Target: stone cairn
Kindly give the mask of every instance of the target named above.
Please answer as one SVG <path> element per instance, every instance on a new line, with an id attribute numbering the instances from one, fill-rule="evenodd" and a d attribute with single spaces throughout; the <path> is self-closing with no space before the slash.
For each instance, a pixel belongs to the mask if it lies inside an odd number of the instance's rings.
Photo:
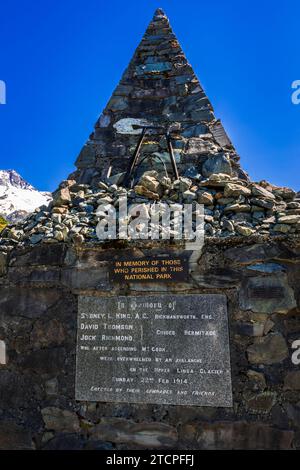
<path id="1" fill-rule="evenodd" d="M 94 131 L 81 151 L 76 163 L 77 170 L 68 177 L 53 194 L 53 200 L 48 207 L 41 207 L 19 224 L 8 226 L 1 234 L 0 251 L 7 252 L 16 246 L 63 242 L 81 244 L 89 242 L 102 243 L 97 239 L 96 228 L 99 218 L 95 211 L 100 204 L 117 204 L 120 197 L 127 195 L 128 205 L 140 203 L 142 212 L 148 213 L 154 202 L 160 201 L 180 205 L 195 201 L 205 206 L 205 236 L 211 238 L 278 236 L 300 236 L 300 195 L 288 188 L 275 186 L 265 181 L 254 184 L 240 167 L 239 158 L 220 121 L 215 118 L 212 107 L 184 54 L 162 10 L 158 9 L 121 80 L 102 114 L 96 123 Z M 140 153 L 142 162 L 129 188 L 124 187 L 122 181 L 140 137 L 143 126 L 159 126 L 166 129 L 173 125 L 172 143 L 180 177 L 174 180 L 170 167 L 170 162 L 165 138 L 153 129 L 146 137 Z"/>
<path id="2" fill-rule="evenodd" d="M 299 259 L 300 195 L 288 188 L 276 187 L 266 182 L 254 183 L 240 167 L 238 155 L 219 121 L 215 119 L 211 106 L 178 43 L 163 12 L 157 10 L 134 56 L 76 162 L 77 169 L 57 189 L 50 204 L 37 210 L 20 224 L 8 226 L 0 235 L 0 449 L 95 449 L 99 450 L 164 449 L 281 449 L 300 448 L 300 373 L 299 369 L 300 305 Z M 76 400 L 74 393 L 77 325 L 79 296 L 105 297 L 178 295 L 201 294 L 220 294 L 227 297 L 233 398 L 233 407 L 172 406 L 153 403 L 125 403 Z M 189 252 L 178 240 L 101 242 L 96 235 L 98 205 L 113 203 L 118 209 L 118 201 L 126 195 L 128 206 L 139 204 L 141 213 L 146 214 L 155 203 L 169 202 L 179 205 L 195 201 L 205 206 L 205 244 L 202 251 Z M 127 257 L 137 259 L 163 255 L 178 256 L 184 254 L 189 260 L 189 278 L 187 282 L 114 282 L 109 275 L 111 261 Z M 165 137 L 153 128 L 145 137 L 137 170 L 126 187 L 123 182 L 141 135 L 142 126 L 173 128 L 171 135 L 179 178 L 173 175 Z"/>

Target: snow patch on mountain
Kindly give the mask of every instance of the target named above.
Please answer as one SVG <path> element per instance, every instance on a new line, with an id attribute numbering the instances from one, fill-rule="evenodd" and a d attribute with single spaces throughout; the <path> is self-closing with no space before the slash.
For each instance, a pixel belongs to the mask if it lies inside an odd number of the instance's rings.
<path id="1" fill-rule="evenodd" d="M 38 207 L 44 205 L 48 205 L 52 198 L 51 193 L 45 192 L 41 192 L 37 190 L 20 176 L 15 170 L 0 170 L 0 214 L 7 220 L 14 222 L 24 218 Z"/>

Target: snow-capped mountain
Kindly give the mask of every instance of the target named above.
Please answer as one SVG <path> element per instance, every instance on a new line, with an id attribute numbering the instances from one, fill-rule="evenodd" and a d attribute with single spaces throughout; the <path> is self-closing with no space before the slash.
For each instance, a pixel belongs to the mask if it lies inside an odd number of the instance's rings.
<path id="1" fill-rule="evenodd" d="M 38 191 L 21 177 L 15 170 L 0 170 L 0 215 L 10 222 L 15 222 L 24 218 L 38 207 L 44 205 L 48 205 L 51 200 L 51 193 Z"/>

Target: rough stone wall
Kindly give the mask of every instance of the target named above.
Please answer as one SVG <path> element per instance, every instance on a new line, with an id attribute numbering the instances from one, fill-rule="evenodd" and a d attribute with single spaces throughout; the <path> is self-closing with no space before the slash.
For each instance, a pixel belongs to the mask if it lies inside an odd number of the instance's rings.
<path id="1" fill-rule="evenodd" d="M 300 245 L 286 236 L 271 239 L 263 236 L 255 242 L 248 239 L 208 240 L 200 256 L 192 255 L 190 283 L 177 283 L 110 285 L 108 277 L 108 263 L 113 257 L 128 254 L 139 256 L 162 251 L 182 253 L 181 247 L 143 242 L 121 247 L 116 243 L 86 247 L 60 243 L 40 245 L 14 250 L 0 258 L 0 338 L 6 345 L 6 363 L 0 365 L 0 449 L 142 449 L 232 449 L 281 449 L 300 448 L 300 368 L 291 361 L 293 341 L 300 339 Z M 80 402 L 74 400 L 77 294 L 102 295 L 137 295 L 147 293 L 154 295 L 158 293 L 223 293 L 227 296 L 233 390 L 233 408 L 223 408 Z"/>
<path id="2" fill-rule="evenodd" d="M 0 246 L 0 449 L 164 449 L 281 449 L 300 448 L 300 368 L 292 360 L 292 355 L 299 359 L 300 353 L 293 347 L 300 338 L 300 204 L 299 195 L 287 188 L 278 188 L 266 182 L 253 184 L 238 165 L 238 157 L 220 122 L 215 119 L 211 105 L 178 43 L 163 12 L 158 9 L 130 64 L 77 160 L 77 171 L 59 186 L 50 205 L 39 209 L 22 223 L 7 228 L 1 233 Z M 221 293 L 227 295 L 234 407 L 226 408 L 82 402 L 75 402 L 75 381 L 77 298 L 79 294 L 105 296 L 165 293 Z M 95 212 L 99 204 L 115 204 L 121 195 L 128 197 L 129 204 L 138 203 L 145 214 L 154 201 L 203 204 L 206 241 L 202 253 L 190 253 L 190 282 L 176 283 L 111 285 L 108 278 L 109 260 L 129 253 L 131 257 L 164 252 L 183 253 L 183 246 L 174 242 L 99 242 L 96 232 L 98 217 Z M 179 132 L 172 137 L 180 174 L 179 180 L 173 182 L 159 171 L 145 172 L 133 189 L 121 187 L 120 175 L 106 176 L 110 165 L 114 173 L 126 170 L 141 133 L 136 125 L 174 125 Z M 159 157 L 167 162 L 166 143 L 157 132 L 151 132 L 141 153 Z"/>

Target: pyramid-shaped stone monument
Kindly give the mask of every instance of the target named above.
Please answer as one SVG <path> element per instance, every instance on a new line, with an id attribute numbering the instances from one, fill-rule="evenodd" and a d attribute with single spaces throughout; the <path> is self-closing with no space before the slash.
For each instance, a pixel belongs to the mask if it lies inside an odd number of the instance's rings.
<path id="1" fill-rule="evenodd" d="M 253 183 L 240 166 L 238 156 L 220 121 L 215 118 L 212 106 L 192 68 L 188 62 L 172 30 L 167 17 L 159 8 L 155 14 L 112 96 L 97 122 L 93 132 L 81 151 L 76 162 L 77 169 L 59 187 L 53 194 L 53 202 L 47 207 L 42 207 L 23 222 L 2 232 L 1 247 L 12 247 L 14 243 L 29 244 L 64 242 L 85 242 L 100 243 L 96 228 L 99 218 L 96 211 L 99 204 L 111 203 L 117 208 L 120 194 L 128 196 L 128 205 L 135 203 L 144 204 L 143 212 L 148 213 L 153 201 L 184 204 L 195 201 L 205 206 L 205 237 L 263 236 L 289 234 L 298 234 L 300 230 L 300 209 L 299 196 L 292 189 L 277 187 L 267 182 Z"/>
<path id="2" fill-rule="evenodd" d="M 3 229 L 0 238 L 0 449 L 60 449 L 111 450 L 119 459 L 118 450 L 231 449 L 299 449 L 300 377 L 300 201 L 295 191 L 262 181 L 255 184 L 240 167 L 238 157 L 220 122 L 215 119 L 211 105 L 177 41 L 162 10 L 157 10 L 134 56 L 77 160 L 77 169 L 56 189 L 51 204 L 39 208 L 22 222 Z M 118 218 L 119 225 L 134 224 L 142 234 L 153 207 L 174 206 L 178 213 L 187 203 L 193 225 L 200 205 L 204 232 L 201 245 L 190 249 L 183 237 L 141 237 L 99 237 L 98 225 Z M 175 232 L 175 217 L 168 227 Z M 146 216 L 141 224 L 139 214 Z"/>
<path id="3" fill-rule="evenodd" d="M 203 172 L 205 177 L 217 170 L 223 173 L 236 175 L 242 178 L 247 178 L 237 163 L 239 159 L 231 142 L 226 134 L 220 121 L 215 118 L 212 106 L 172 30 L 168 19 L 162 10 L 158 9 L 155 14 L 118 85 L 97 123 L 94 130 L 79 156 L 76 163 L 79 181 L 85 183 L 92 183 L 104 177 L 111 166 L 112 174 L 126 170 L 144 126 L 159 126 L 166 130 L 172 125 L 178 131 L 173 133 L 172 143 L 179 173 L 183 174 L 191 166 L 195 167 L 194 171 Z M 153 155 L 169 163 L 165 139 L 153 131 L 145 142 L 141 152 Z"/>

